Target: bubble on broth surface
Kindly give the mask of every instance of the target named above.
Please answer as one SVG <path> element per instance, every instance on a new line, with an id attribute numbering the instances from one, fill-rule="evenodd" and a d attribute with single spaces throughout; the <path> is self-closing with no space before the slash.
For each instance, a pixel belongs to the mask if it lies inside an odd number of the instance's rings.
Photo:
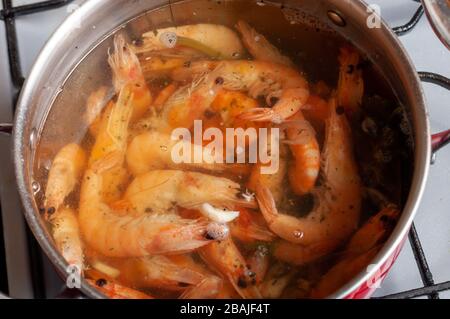
<path id="1" fill-rule="evenodd" d="M 298 231 L 294 231 L 294 237 L 299 239 L 302 238 L 303 238 L 304 234 L 302 231 L 296 230 Z"/>
<path id="2" fill-rule="evenodd" d="M 39 184 L 37 181 L 33 181 L 31 187 L 32 185 L 32 188 L 34 195 L 38 194 L 40 192 L 41 188 L 40 182 Z"/>

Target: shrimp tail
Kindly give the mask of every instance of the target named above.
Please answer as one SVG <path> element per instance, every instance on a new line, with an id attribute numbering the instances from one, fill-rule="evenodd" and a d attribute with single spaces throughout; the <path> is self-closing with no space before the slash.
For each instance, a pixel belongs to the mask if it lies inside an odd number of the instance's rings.
<path id="1" fill-rule="evenodd" d="M 269 188 L 263 185 L 259 184 L 256 187 L 257 200 L 259 205 L 260 210 L 266 221 L 269 227 L 275 219 L 277 217 L 278 213 L 275 201 L 271 192 Z"/>

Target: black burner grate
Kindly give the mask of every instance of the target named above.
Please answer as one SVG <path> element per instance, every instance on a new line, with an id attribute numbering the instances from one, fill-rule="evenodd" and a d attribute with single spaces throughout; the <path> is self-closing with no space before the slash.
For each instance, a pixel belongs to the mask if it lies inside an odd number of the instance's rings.
<path id="1" fill-rule="evenodd" d="M 10 70 L 12 83 L 15 89 L 14 104 L 20 91 L 24 81 L 24 77 L 21 68 L 15 22 L 16 17 L 53 9 L 66 5 L 75 0 L 54 0 L 38 2 L 33 4 L 20 6 L 12 6 L 12 0 L 2 0 L 3 4 L 3 10 L 0 10 L 0 20 L 4 20 L 5 26 Z M 397 293 L 378 298 L 389 298 L 398 299 L 415 298 L 425 296 L 431 299 L 439 299 L 439 292 L 450 290 L 450 281 L 434 284 L 433 275 L 430 269 L 418 235 L 414 223 L 409 235 L 409 239 L 424 286 L 416 289 Z M 39 298 L 45 295 L 42 277 L 42 261 L 39 254 L 37 253 L 40 249 L 33 236 L 29 233 L 31 268 L 35 270 L 33 275 L 35 296 Z M 412 31 L 421 19 L 424 13 L 423 5 L 420 5 L 411 20 L 405 25 L 393 28 L 393 31 L 400 36 Z M 450 90 L 450 79 L 437 74 L 425 72 L 420 72 L 421 81 L 437 84 Z M 421 2 L 417 0 L 412 1 Z"/>
<path id="2" fill-rule="evenodd" d="M 75 0 L 54 0 L 38 2 L 32 4 L 19 6 L 13 6 L 13 0 L 2 0 L 3 8 L 0 12 L 0 20 L 4 20 L 10 71 L 12 84 L 14 89 L 13 105 L 15 105 L 24 81 L 20 60 L 18 43 L 16 31 L 15 18 L 19 16 L 27 15 L 44 11 L 58 8 L 68 4 Z M 44 280 L 42 255 L 41 250 L 36 240 L 27 226 L 27 237 L 26 239 L 28 243 L 31 275 L 33 287 L 33 293 L 36 298 L 46 298 Z M 4 287 L 7 287 L 7 276 L 0 273 L 1 283 L 1 291 L 8 292 Z M 4 253 L 0 257 L 3 261 L 5 255 L 3 249 L 2 241 L 0 241 L 1 246 L 0 253 Z M 3 234 L 1 231 L 0 234 L 3 240 Z M 6 270 L 6 266 L 1 268 Z"/>

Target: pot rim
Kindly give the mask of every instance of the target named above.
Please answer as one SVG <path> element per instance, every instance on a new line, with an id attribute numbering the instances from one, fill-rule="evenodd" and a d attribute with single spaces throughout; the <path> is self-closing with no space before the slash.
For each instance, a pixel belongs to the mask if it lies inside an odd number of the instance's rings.
<path id="1" fill-rule="evenodd" d="M 417 100 L 414 109 L 413 117 L 415 137 L 414 173 L 408 199 L 403 209 L 402 214 L 393 232 L 373 261 L 371 269 L 356 276 L 350 282 L 328 297 L 339 299 L 345 298 L 357 290 L 373 277 L 402 244 L 411 226 L 423 194 L 429 171 L 429 165 L 431 157 L 431 134 L 423 89 L 417 72 L 408 54 L 398 38 L 382 19 L 382 31 L 389 45 L 397 50 L 410 79 L 409 88 L 415 91 Z M 41 72 L 45 67 L 48 53 L 69 33 L 80 18 L 89 13 L 105 0 L 88 0 L 64 20 L 45 45 L 34 64 L 30 74 L 25 82 L 18 101 L 14 124 L 13 141 L 13 149 L 16 179 L 26 219 L 34 235 L 45 252 L 56 267 L 59 273 L 66 278 L 68 264 L 56 249 L 41 227 L 40 218 L 33 205 L 34 199 L 27 174 L 27 164 L 24 159 L 24 147 L 29 141 L 29 136 L 25 135 L 29 111 L 28 107 L 33 89 L 33 83 L 38 79 Z M 82 277 L 80 290 L 88 296 L 95 298 L 106 298 L 99 291 L 90 285 Z M 356 0 L 355 5 L 366 12 L 367 4 L 361 0 Z"/>
<path id="2" fill-rule="evenodd" d="M 359 288 L 366 286 L 369 280 L 374 278 L 378 271 L 387 263 L 389 258 L 396 257 L 396 250 L 401 249 L 405 239 L 409 232 L 420 203 L 422 199 L 429 173 L 432 154 L 431 139 L 431 132 L 424 90 L 418 73 L 408 53 L 399 38 L 383 19 L 381 19 L 382 28 L 385 38 L 390 41 L 389 45 L 395 46 L 403 61 L 403 67 L 409 72 L 410 90 L 414 90 L 417 98 L 413 121 L 414 125 L 415 142 L 414 159 L 414 170 L 410 189 L 406 203 L 402 210 L 401 216 L 394 230 L 372 262 L 371 267 L 354 277 L 351 281 L 329 296 L 330 299 L 343 299 L 358 291 Z M 367 10 L 367 5 L 363 0 L 358 0 L 357 4 L 362 10 Z"/>

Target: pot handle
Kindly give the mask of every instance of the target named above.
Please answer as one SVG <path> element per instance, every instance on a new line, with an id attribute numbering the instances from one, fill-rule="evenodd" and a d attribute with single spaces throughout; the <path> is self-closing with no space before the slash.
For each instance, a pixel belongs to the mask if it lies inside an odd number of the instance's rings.
<path id="1" fill-rule="evenodd" d="M 433 164 L 435 161 L 437 152 L 448 144 L 450 143 L 450 129 L 442 132 L 432 135 L 431 139 L 432 145 L 432 149 L 433 153 L 432 162 Z M 421 81 L 438 85 L 450 91 L 450 79 L 441 75 L 435 73 L 427 72 L 419 72 L 419 76 Z"/>
<path id="2" fill-rule="evenodd" d="M 13 124 L 11 123 L 0 123 L 0 133 L 11 134 L 12 134 L 13 128 Z"/>

